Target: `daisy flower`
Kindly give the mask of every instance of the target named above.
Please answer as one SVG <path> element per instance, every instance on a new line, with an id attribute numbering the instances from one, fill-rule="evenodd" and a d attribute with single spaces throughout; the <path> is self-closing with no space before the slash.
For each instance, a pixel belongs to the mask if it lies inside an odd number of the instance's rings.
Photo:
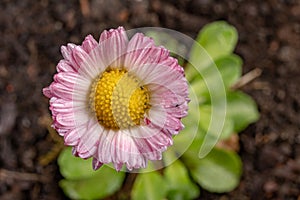
<path id="1" fill-rule="evenodd" d="M 184 127 L 180 120 L 187 115 L 188 103 L 188 87 L 183 69 L 174 58 L 170 57 L 169 51 L 162 47 L 155 46 L 154 41 L 141 33 L 137 33 L 129 40 L 123 27 L 102 32 L 98 43 L 91 35 L 87 36 L 81 45 L 70 44 L 61 47 L 63 58 L 57 65 L 57 71 L 50 86 L 43 89 L 44 95 L 50 99 L 50 108 L 53 120 L 53 126 L 64 139 L 66 145 L 73 147 L 73 154 L 85 159 L 93 157 L 93 168 L 96 170 L 104 164 L 113 163 L 116 170 L 120 170 L 125 163 L 128 170 L 136 168 L 146 168 L 148 160 L 161 160 L 163 151 L 172 144 L 172 136 L 178 133 Z"/>

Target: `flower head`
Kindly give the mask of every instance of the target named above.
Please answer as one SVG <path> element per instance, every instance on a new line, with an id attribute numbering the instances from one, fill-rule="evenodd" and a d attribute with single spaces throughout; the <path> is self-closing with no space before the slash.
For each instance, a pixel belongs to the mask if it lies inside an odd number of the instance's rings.
<path id="1" fill-rule="evenodd" d="M 188 88 L 182 67 L 178 65 L 177 60 L 169 56 L 169 51 L 162 47 L 157 47 L 152 39 L 140 33 L 136 34 L 129 40 L 123 27 L 102 32 L 98 43 L 91 35 L 86 37 L 81 45 L 69 44 L 61 48 L 63 59 L 57 64 L 57 72 L 54 76 L 54 80 L 49 87 L 43 89 L 44 95 L 50 98 L 50 108 L 53 119 L 53 126 L 64 139 L 66 145 L 73 147 L 73 154 L 83 158 L 93 158 L 93 168 L 97 169 L 105 163 L 113 163 L 116 169 L 120 170 L 124 164 L 129 169 L 146 167 L 148 160 L 158 160 L 162 158 L 162 153 L 168 146 L 172 145 L 172 136 L 178 133 L 183 127 L 180 119 L 187 116 Z"/>

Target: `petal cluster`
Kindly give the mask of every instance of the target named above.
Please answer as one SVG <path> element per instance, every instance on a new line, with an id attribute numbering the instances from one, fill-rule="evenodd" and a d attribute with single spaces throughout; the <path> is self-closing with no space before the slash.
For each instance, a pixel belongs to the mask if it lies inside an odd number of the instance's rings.
<path id="1" fill-rule="evenodd" d="M 187 115 L 188 103 L 188 88 L 183 69 L 174 58 L 169 55 L 169 51 L 163 47 L 156 46 L 151 38 L 145 36 L 141 33 L 137 33 L 129 40 L 123 27 L 102 32 L 98 42 L 89 34 L 81 45 L 70 44 L 61 47 L 63 58 L 56 67 L 57 71 L 50 86 L 43 89 L 44 95 L 50 99 L 50 108 L 53 120 L 53 126 L 64 139 L 66 145 L 73 147 L 73 154 L 83 158 L 93 158 L 93 168 L 97 169 L 107 163 L 113 163 L 117 171 L 124 165 L 130 170 L 137 168 L 146 167 L 148 160 L 161 160 L 163 151 L 172 144 L 172 136 L 178 133 L 184 127 L 180 120 Z M 142 124 L 125 129 L 108 129 L 99 124 L 95 115 L 91 110 L 89 100 L 92 85 L 96 78 L 108 69 L 123 69 L 137 77 L 149 91 L 151 108 L 144 115 Z"/>

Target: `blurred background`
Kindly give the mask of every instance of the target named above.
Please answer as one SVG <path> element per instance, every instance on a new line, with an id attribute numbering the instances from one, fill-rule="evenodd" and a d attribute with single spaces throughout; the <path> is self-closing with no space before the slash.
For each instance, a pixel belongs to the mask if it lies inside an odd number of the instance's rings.
<path id="1" fill-rule="evenodd" d="M 210 0 L 75 0 L 68 1 L 52 0 L 0 0 L 0 199 L 66 199 L 57 182 L 61 179 L 55 157 L 61 148 L 61 142 L 50 129 L 48 101 L 42 94 L 42 88 L 49 85 L 55 72 L 55 66 L 62 57 L 60 53 L 60 46 L 70 42 L 79 44 L 87 34 L 92 34 L 97 40 L 103 30 L 123 26 L 127 29 L 149 26 L 162 27 L 175 30 L 194 38 L 203 25 L 216 20 L 225 20 L 237 28 L 239 37 L 236 53 L 244 59 L 244 74 L 255 68 L 262 69 L 262 75 L 242 88 L 242 90 L 253 97 L 258 104 L 261 115 L 260 120 L 240 134 L 240 153 L 243 163 L 243 175 L 239 187 L 230 193 L 222 194 L 214 194 L 201 190 L 201 199 L 300 199 L 300 77 L 300 0 L 232 0 L 228 1 Z M 117 194 L 107 199 L 118 199 Z M 130 190 L 129 186 L 124 186 L 123 191 Z"/>

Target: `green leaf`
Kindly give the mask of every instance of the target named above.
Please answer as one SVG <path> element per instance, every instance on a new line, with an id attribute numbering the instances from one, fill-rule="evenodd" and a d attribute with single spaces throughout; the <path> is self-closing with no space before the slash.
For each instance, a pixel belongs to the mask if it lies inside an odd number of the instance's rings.
<path id="1" fill-rule="evenodd" d="M 259 114 L 256 103 L 255 103 L 251 97 L 246 94 L 242 92 L 234 91 L 236 92 L 232 92 L 228 93 L 227 98 L 227 116 L 233 120 L 234 124 L 234 129 L 236 132 L 240 132 L 250 124 L 258 120 L 259 116 Z"/>
<path id="2" fill-rule="evenodd" d="M 202 76 L 199 76 L 192 81 L 191 86 L 196 93 L 198 98 L 199 99 L 203 101 L 201 102 L 209 102 L 211 97 L 212 92 L 215 92 L 215 88 L 218 88 L 218 85 L 216 85 L 221 78 L 221 84 L 226 88 L 224 89 L 229 90 L 232 85 L 238 80 L 241 75 L 242 67 L 242 61 L 240 57 L 236 55 L 232 54 L 221 58 L 216 60 L 215 65 L 213 64 L 211 65 L 202 72 Z M 214 90 L 209 91 L 207 85 L 208 84 L 210 84 L 210 88 L 213 88 Z M 217 68 L 217 71 L 212 68 Z"/>
<path id="3" fill-rule="evenodd" d="M 187 79 L 191 81 L 197 76 L 202 75 L 203 70 L 213 64 L 216 59 L 229 55 L 233 52 L 233 51 L 237 42 L 238 36 L 236 29 L 234 27 L 223 21 L 218 21 L 205 25 L 199 33 L 194 44 L 190 53 L 190 58 L 185 71 Z"/>
<path id="4" fill-rule="evenodd" d="M 231 86 L 240 78 L 242 70 L 242 59 L 238 56 L 234 54 L 233 54 L 221 58 L 217 60 L 216 61 L 216 65 L 218 68 L 222 76 L 222 78 L 224 82 L 225 88 L 227 88 L 227 89 Z"/>
<path id="5" fill-rule="evenodd" d="M 210 138 L 214 140 L 225 139 L 230 137 L 234 132 L 234 121 L 227 117 L 226 116 L 222 131 L 220 132 L 214 132 L 213 133 L 214 129 L 209 129 L 210 126 L 212 122 L 211 121 L 215 119 L 212 119 L 211 106 L 212 105 L 203 105 L 201 106 L 200 107 L 200 111 L 201 115 L 200 122 L 200 128 L 202 128 L 206 134 L 210 134 L 211 137 Z M 208 132 L 209 131 L 211 132 Z"/>
<path id="6" fill-rule="evenodd" d="M 196 40 L 201 45 L 205 48 L 208 53 L 214 60 L 223 56 L 228 55 L 232 53 L 235 47 L 237 42 L 238 36 L 237 30 L 226 22 L 224 21 L 218 21 L 207 25 L 203 27 L 198 36 Z"/>
<path id="7" fill-rule="evenodd" d="M 168 187 L 168 196 L 167 194 L 168 199 L 172 200 L 187 199 L 193 199 L 199 196 L 200 192 L 198 187 L 191 181 L 187 170 L 183 164 L 178 158 L 176 161 L 167 167 L 166 168 L 164 172 L 164 176 Z M 174 159 L 175 155 L 171 155 L 170 154 L 175 152 L 169 152 L 165 154 L 164 153 L 165 159 L 166 161 Z"/>
<path id="8" fill-rule="evenodd" d="M 85 178 L 90 177 L 96 174 L 97 172 L 92 169 L 92 164 L 90 160 L 85 160 L 74 156 L 73 157 L 71 148 L 65 148 L 60 154 L 58 158 L 58 163 L 61 174 L 67 179 L 72 180 L 76 180 Z"/>
<path id="9" fill-rule="evenodd" d="M 203 76 L 199 76 L 191 82 L 190 81 L 190 86 L 195 93 L 196 93 L 199 103 L 203 103 L 208 101 L 210 98 L 209 91 L 207 85 L 208 83 L 212 83 L 213 85 L 213 80 L 208 80 L 212 78 L 209 76 L 205 76 L 205 72 L 202 73 Z"/>
<path id="10" fill-rule="evenodd" d="M 216 192 L 220 193 L 232 191 L 239 183 L 240 178 L 242 169 L 242 164 L 240 159 L 238 155 L 234 152 L 218 149 L 215 148 L 205 157 L 199 160 L 196 154 L 185 154 L 183 158 L 185 162 L 190 170 L 192 176 L 196 182 L 200 184 L 203 188 L 211 192 Z"/>
<path id="11" fill-rule="evenodd" d="M 92 159 L 85 160 L 77 157 L 74 157 L 71 153 L 71 148 L 66 148 L 60 155 L 58 159 L 60 170 L 62 174 L 66 179 L 61 180 L 59 183 L 60 186 L 68 197 L 72 199 L 97 199 L 107 197 L 115 192 L 120 189 L 124 180 L 125 176 L 125 172 L 118 172 L 111 168 L 107 166 L 103 166 L 97 171 L 92 170 Z"/>
<path id="12" fill-rule="evenodd" d="M 134 183 L 133 188 L 131 194 L 131 196 L 133 200 L 142 200 L 140 199 L 147 200 L 160 200 L 165 199 L 167 190 L 166 185 L 163 179 L 160 174 L 156 171 L 152 171 L 152 172 L 138 174 L 138 175 Z"/>

